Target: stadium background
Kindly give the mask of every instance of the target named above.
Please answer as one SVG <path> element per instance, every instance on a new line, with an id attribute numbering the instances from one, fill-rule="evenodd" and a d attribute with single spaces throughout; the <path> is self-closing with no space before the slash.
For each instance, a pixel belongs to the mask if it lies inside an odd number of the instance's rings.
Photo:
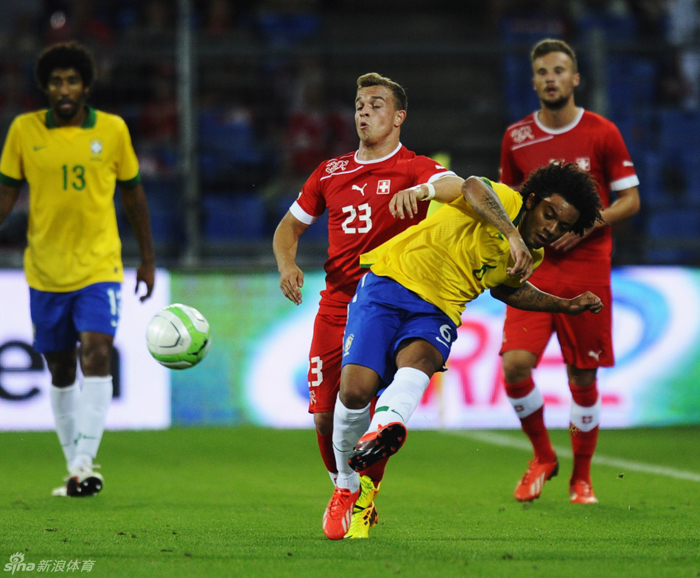
<path id="1" fill-rule="evenodd" d="M 305 360 L 326 247 L 322 221 L 302 238 L 299 262 L 309 275 L 303 308 L 294 308 L 279 292 L 270 242 L 275 226 L 318 161 L 356 148 L 351 106 L 357 75 L 374 70 L 403 83 L 409 95 L 409 115 L 401 140 L 411 149 L 447 161 L 458 174 L 496 177 L 501 136 L 506 126 L 538 107 L 530 83 L 529 48 L 544 36 L 565 37 L 578 51 L 583 82 L 576 102 L 611 118 L 622 131 L 640 177 L 641 213 L 618 230 L 614 256 L 618 366 L 600 376 L 608 426 L 700 423 L 697 386 L 700 376 L 700 164 L 697 160 L 700 111 L 689 72 L 699 50 L 697 32 L 678 25 L 700 21 L 697 13 L 682 13 L 685 2 L 510 1 L 464 2 L 405 0 L 398 9 L 365 1 L 273 0 L 263 2 L 134 0 L 12 0 L 0 25 L 0 127 L 3 137 L 14 115 L 45 104 L 32 79 L 32 64 L 44 44 L 76 38 L 94 49 L 101 73 L 90 103 L 125 118 L 131 130 L 150 204 L 160 269 L 157 299 L 140 309 L 126 303 L 118 340 L 119 392 L 109 419 L 111 428 L 157 428 L 178 425 L 251 423 L 306 428 L 312 425 L 305 411 Z M 47 398 L 48 374 L 32 352 L 28 308 L 16 297 L 27 292 L 20 270 L 26 222 L 26 195 L 0 230 L 0 291 L 4 305 L 0 311 L 0 425 L 4 429 L 51 429 Z M 509 408 L 498 395 L 495 350 L 503 310 L 486 297 L 466 311 L 462 347 L 441 383 L 434 382 L 414 420 L 416 427 L 518 427 Z M 188 372 L 168 372 L 144 355 L 143 327 L 157 307 L 179 300 L 199 308 L 213 323 L 214 346 L 205 363 Z M 552 424 L 565 427 L 568 400 L 557 372 L 564 371 L 554 343 L 541 373 Z M 120 213 L 127 267 L 135 265 L 136 249 L 124 215 Z"/>

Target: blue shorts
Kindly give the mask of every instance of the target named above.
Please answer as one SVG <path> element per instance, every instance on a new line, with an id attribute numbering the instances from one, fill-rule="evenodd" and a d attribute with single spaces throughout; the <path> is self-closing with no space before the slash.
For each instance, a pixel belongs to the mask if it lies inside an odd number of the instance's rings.
<path id="1" fill-rule="evenodd" d="M 451 319 L 441 310 L 388 277 L 381 277 L 369 272 L 360 281 L 356 293 L 348 307 L 348 317 L 344 336 L 342 365 L 355 364 L 374 369 L 387 386 L 391 382 L 396 371 L 395 357 L 398 348 L 405 339 L 421 338 L 439 349 L 445 363 L 448 359 L 452 344 L 457 338 L 457 328 Z"/>
<path id="2" fill-rule="evenodd" d="M 96 332 L 114 336 L 119 322 L 121 307 L 121 284 L 117 282 L 99 282 L 71 292 L 47 292 L 30 288 L 30 307 L 32 323 L 34 328 L 34 349 L 42 353 L 72 350 L 78 341 L 79 332 Z"/>

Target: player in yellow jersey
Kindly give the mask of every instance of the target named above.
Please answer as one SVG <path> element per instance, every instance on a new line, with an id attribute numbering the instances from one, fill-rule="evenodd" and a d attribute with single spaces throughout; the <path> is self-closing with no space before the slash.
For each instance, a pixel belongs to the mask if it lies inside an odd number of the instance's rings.
<path id="1" fill-rule="evenodd" d="M 24 267 L 30 290 L 30 311 L 35 334 L 33 347 L 45 357 L 52 380 L 50 398 L 58 435 L 70 472 L 65 484 L 52 492 L 57 496 L 91 496 L 102 490 L 103 477 L 94 470 L 93 460 L 97 454 L 113 392 L 110 359 L 113 340 L 119 320 L 123 270 L 114 203 L 115 184 L 120 186 L 126 213 L 137 240 L 142 260 L 137 272 L 136 292 L 142 282 L 147 287 L 140 301 L 150 298 L 154 285 L 155 260 L 147 202 L 139 174 L 139 166 L 126 125 L 121 118 L 89 107 L 86 102 L 96 72 L 92 54 L 79 43 L 56 44 L 43 51 L 36 63 L 36 80 L 50 101 L 48 109 L 17 116 L 10 127 L 0 159 L 0 224 L 9 215 L 25 182 L 29 187 L 29 219 Z M 78 359 L 84 377 L 81 388 L 77 382 Z"/>
<path id="2" fill-rule="evenodd" d="M 324 515 L 323 526 L 327 538 L 341 539 L 361 491 L 358 472 L 398 452 L 407 437 L 406 423 L 418 405 L 433 373 L 444 370 L 466 304 L 488 289 L 494 297 L 517 308 L 576 314 L 601 311 L 602 302 L 590 291 L 568 300 L 541 291 L 526 281 L 542 260 L 544 247 L 570 231 L 581 235 L 600 218 L 600 199 L 590 176 L 573 164 L 553 164 L 533 172 L 519 193 L 506 186 L 473 176 L 462 182 L 461 193 L 434 199 L 448 203 L 432 215 L 360 258 L 362 263 L 372 268 L 361 280 L 349 307 L 344 343 L 340 390 L 335 409 L 333 444 L 339 471 L 336 488 Z M 392 211 L 398 218 L 410 217 L 420 200 L 434 196 L 424 184 L 398 193 Z M 381 386 L 386 386 L 370 421 L 369 403 Z"/>

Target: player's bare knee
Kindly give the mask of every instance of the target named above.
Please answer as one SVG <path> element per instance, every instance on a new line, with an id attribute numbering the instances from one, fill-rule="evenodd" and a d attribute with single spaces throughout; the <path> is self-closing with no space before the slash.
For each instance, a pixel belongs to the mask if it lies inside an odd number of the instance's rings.
<path id="1" fill-rule="evenodd" d="M 590 387 L 596 382 L 597 370 L 595 369 L 581 369 L 571 365 L 567 365 L 567 372 L 570 383 L 579 387 Z"/>
<path id="2" fill-rule="evenodd" d="M 526 367 L 520 366 L 519 367 L 511 366 L 506 367 L 504 363 L 503 371 L 505 383 L 514 384 L 519 383 L 524 381 L 530 377 L 531 373 L 530 369 Z"/>
<path id="3" fill-rule="evenodd" d="M 421 371 L 430 377 L 436 372 L 441 370 L 444 365 L 444 361 L 439 350 L 431 344 L 422 339 L 413 339 L 411 340 L 405 340 L 398 349 L 396 356 L 396 364 L 398 368 L 406 367 L 410 367 Z"/>
<path id="4" fill-rule="evenodd" d="M 52 385 L 59 387 L 66 387 L 71 385 L 76 382 L 77 366 L 77 357 L 76 350 L 66 350 L 68 351 L 50 352 L 44 354 L 44 358 L 51 376 Z"/>
<path id="5" fill-rule="evenodd" d="M 505 381 L 512 384 L 522 382 L 530 377 L 534 365 L 535 357 L 527 352 L 527 355 L 523 355 L 518 352 L 512 351 L 504 354 L 502 358 L 502 367 Z"/>
<path id="6" fill-rule="evenodd" d="M 104 343 L 94 343 L 87 346 L 83 346 L 81 350 L 81 369 L 85 375 L 98 376 L 104 376 L 110 374 L 110 367 L 111 345 Z"/>
<path id="7" fill-rule="evenodd" d="M 314 413 L 314 422 L 316 430 L 320 435 L 328 435 L 332 434 L 333 428 L 333 412 L 326 412 L 322 413 Z"/>
<path id="8" fill-rule="evenodd" d="M 349 409 L 361 409 L 366 407 L 370 402 L 376 393 L 380 383 L 380 379 L 376 372 L 370 368 L 353 364 L 348 364 L 342 368 L 339 396 L 339 399 L 343 405 Z"/>
<path id="9" fill-rule="evenodd" d="M 52 385 L 60 388 L 72 385 L 76 380 L 77 367 L 74 364 L 72 367 L 64 364 L 48 363 L 48 367 L 51 377 Z"/>
<path id="10" fill-rule="evenodd" d="M 341 391 L 340 398 L 341 402 L 349 409 L 361 409 L 367 406 L 371 401 L 373 394 L 369 392 L 364 388 L 360 387 L 354 387 L 350 386 L 343 391 Z"/>

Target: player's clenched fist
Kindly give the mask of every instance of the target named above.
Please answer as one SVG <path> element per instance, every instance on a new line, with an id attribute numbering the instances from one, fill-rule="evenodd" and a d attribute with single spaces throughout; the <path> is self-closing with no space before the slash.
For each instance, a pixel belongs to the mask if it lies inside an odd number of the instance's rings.
<path id="1" fill-rule="evenodd" d="M 569 314 L 576 315 L 585 311 L 590 311 L 596 314 L 600 312 L 603 308 L 603 304 L 600 298 L 591 292 L 588 291 L 570 300 L 570 307 Z"/>
<path id="2" fill-rule="evenodd" d="M 389 207 L 392 216 L 399 219 L 412 218 L 418 213 L 418 201 L 423 200 L 428 192 L 424 185 L 418 185 L 400 191 L 390 200 Z"/>

